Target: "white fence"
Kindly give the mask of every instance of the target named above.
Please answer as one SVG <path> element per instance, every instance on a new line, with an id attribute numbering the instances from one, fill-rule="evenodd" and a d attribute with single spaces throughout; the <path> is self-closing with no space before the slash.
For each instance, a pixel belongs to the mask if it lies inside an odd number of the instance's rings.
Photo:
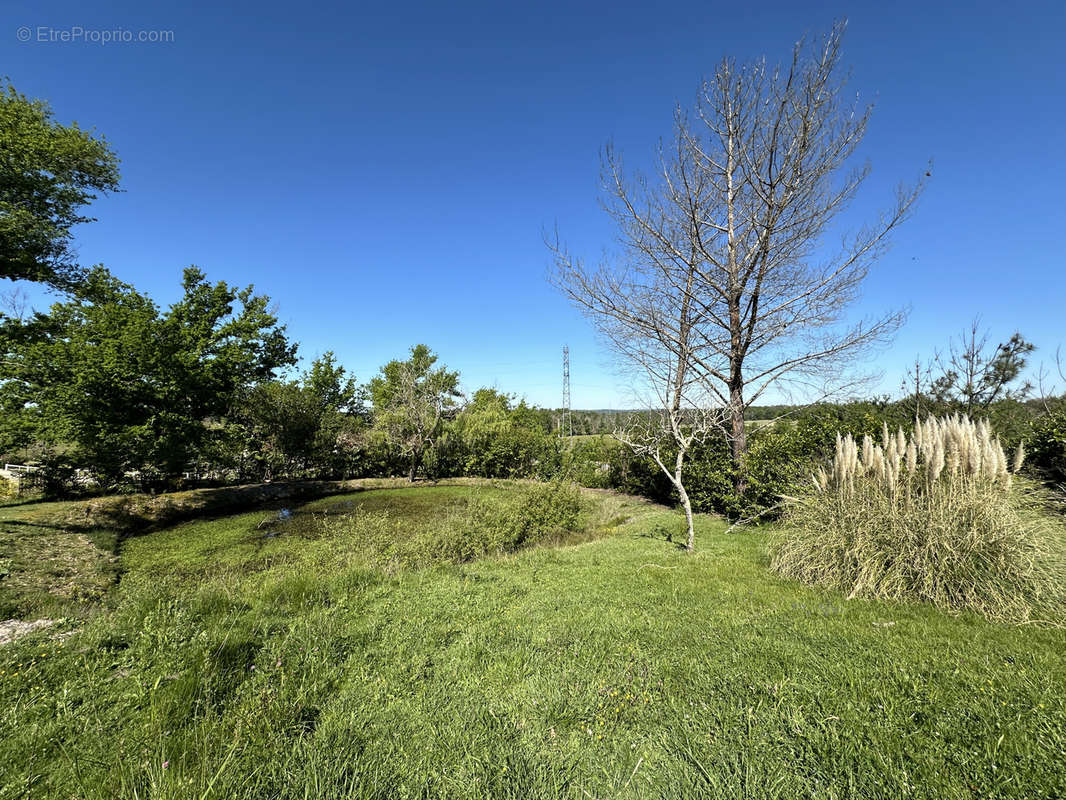
<path id="1" fill-rule="evenodd" d="M 5 464 L 0 473 L 0 479 L 6 480 L 13 487 L 15 495 L 20 496 L 25 492 L 37 487 L 40 478 L 33 473 L 39 472 L 39 468 L 34 466 L 11 464 Z"/>
<path id="2" fill-rule="evenodd" d="M 13 474 L 22 474 L 31 473 L 39 470 L 38 467 L 33 466 L 10 464 L 5 464 L 3 471 Z"/>

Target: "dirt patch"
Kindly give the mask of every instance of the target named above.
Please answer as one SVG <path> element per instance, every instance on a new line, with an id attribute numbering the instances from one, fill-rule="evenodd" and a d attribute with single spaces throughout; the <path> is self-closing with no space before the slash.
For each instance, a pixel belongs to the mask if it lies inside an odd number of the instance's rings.
<path id="1" fill-rule="evenodd" d="M 10 620 L 0 621 L 0 646 L 14 641 L 21 637 L 41 628 L 48 627 L 55 623 L 55 620 L 43 619 L 32 621 L 24 621 L 13 619 Z"/>

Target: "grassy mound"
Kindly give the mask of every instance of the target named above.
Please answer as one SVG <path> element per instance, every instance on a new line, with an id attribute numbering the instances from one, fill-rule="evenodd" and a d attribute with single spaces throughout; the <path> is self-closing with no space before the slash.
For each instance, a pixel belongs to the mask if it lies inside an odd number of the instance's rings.
<path id="1" fill-rule="evenodd" d="M 895 436 L 885 430 L 879 446 L 867 437 L 861 448 L 849 438 L 839 439 L 832 467 L 814 477 L 814 490 L 792 504 L 772 549 L 772 567 L 781 575 L 845 592 L 848 596 L 931 603 L 945 609 L 976 611 L 990 618 L 1014 622 L 1061 617 L 1066 609 L 1066 534 L 1060 521 L 1048 514 L 1039 491 L 1010 473 L 1005 455 L 987 426 L 960 417 L 948 420 L 929 420 L 908 441 L 900 430 Z"/>
<path id="2" fill-rule="evenodd" d="M 372 563 L 392 569 L 430 566 L 445 563 L 457 564 L 492 555 L 504 555 L 532 545 L 574 543 L 590 536 L 590 504 L 582 502 L 580 490 L 572 484 L 555 482 L 505 493 L 482 491 L 438 509 L 438 513 L 423 517 L 413 534 L 404 535 L 408 520 L 392 518 L 388 509 L 379 512 L 343 513 L 339 515 L 323 514 L 319 523 L 324 534 L 334 539 L 360 543 Z"/>
<path id="3" fill-rule="evenodd" d="M 175 524 L 183 520 L 237 513 L 246 509 L 302 503 L 317 497 L 393 485 L 406 485 L 406 481 L 390 479 L 365 479 L 356 481 L 330 482 L 326 481 L 286 482 L 193 490 L 156 495 L 130 494 L 71 501 L 25 502 L 0 506 L 0 618 L 61 617 L 88 613 L 111 593 L 119 573 L 117 554 L 124 539 Z"/>

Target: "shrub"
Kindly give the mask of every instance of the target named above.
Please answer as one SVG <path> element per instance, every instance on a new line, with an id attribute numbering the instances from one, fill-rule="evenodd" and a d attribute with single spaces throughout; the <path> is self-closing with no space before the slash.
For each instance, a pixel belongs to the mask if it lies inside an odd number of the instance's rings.
<path id="1" fill-rule="evenodd" d="M 626 449 L 617 439 L 606 435 L 570 440 L 561 467 L 562 472 L 579 485 L 590 488 L 612 488 L 612 464 L 617 461 L 621 451 Z"/>
<path id="2" fill-rule="evenodd" d="M 662 504 L 668 504 L 677 500 L 674 488 L 667 477 L 658 466 L 649 458 L 635 454 L 630 448 L 617 441 L 608 454 L 608 473 L 607 488 L 614 489 L 625 494 L 641 496 Z"/>
<path id="3" fill-rule="evenodd" d="M 748 450 L 745 460 L 746 493 L 737 497 L 734 488 L 734 468 L 728 439 L 721 433 L 691 452 L 687 472 L 686 486 L 696 511 L 719 513 L 732 518 L 758 516 L 765 520 L 779 515 L 782 496 L 794 494 L 807 477 L 818 459 L 831 450 L 834 434 L 823 417 L 811 415 L 795 421 L 786 420 L 752 429 L 748 434 Z"/>
<path id="4" fill-rule="evenodd" d="M 722 432 L 691 451 L 686 471 L 686 487 L 695 511 L 702 513 L 719 513 L 731 518 L 744 517 L 762 512 L 779 503 L 779 496 L 792 490 L 796 479 L 809 469 L 810 455 L 804 452 L 799 438 L 786 422 L 751 431 L 745 464 L 746 468 L 747 490 L 743 496 L 738 496 L 734 489 L 735 469 L 732 462 L 730 443 Z"/>
<path id="5" fill-rule="evenodd" d="M 1048 481 L 1059 484 L 1066 484 L 1066 410 L 1058 409 L 1039 419 L 1034 425 L 1034 436 L 1030 443 L 1030 465 L 1039 476 Z"/>
<path id="6" fill-rule="evenodd" d="M 488 555 L 512 553 L 527 546 L 560 540 L 581 530 L 582 505 L 579 490 L 576 485 L 557 481 L 531 488 L 515 502 L 503 504 L 476 497 L 465 507 L 452 512 L 439 523 L 412 540 L 404 559 L 409 564 L 448 563 L 462 563 Z"/>
<path id="7" fill-rule="evenodd" d="M 952 610 L 971 609 L 996 620 L 1027 621 L 1040 611 L 1063 611 L 1064 550 L 1061 524 L 1047 516 L 1035 488 L 1014 477 L 1024 458 L 1020 448 L 1010 469 L 1003 449 L 986 423 L 958 417 L 919 423 L 909 439 L 901 429 L 892 435 L 885 424 L 880 445 L 866 435 L 860 447 L 850 436 L 839 438 L 829 470 L 821 469 L 813 476 L 813 489 L 789 505 L 784 525 L 772 544 L 771 565 L 779 574 L 864 597 L 928 602 Z"/>
<path id="8" fill-rule="evenodd" d="M 735 495 L 729 442 L 722 431 L 690 450 L 684 473 L 686 486 L 695 511 L 703 513 L 720 513 L 734 518 L 759 513 L 779 504 L 781 495 L 793 491 L 799 481 L 804 480 L 825 442 L 832 443 L 832 433 L 826 435 L 822 422 L 803 421 L 799 424 L 784 422 L 754 430 L 750 433 L 747 463 L 748 491 L 740 498 Z M 582 487 L 614 489 L 626 494 L 642 496 L 662 504 L 678 503 L 677 491 L 653 459 L 634 454 L 632 450 L 614 439 L 604 436 L 576 441 L 568 452 L 563 472 Z M 672 461 L 673 454 L 667 450 L 666 461 Z"/>
<path id="9" fill-rule="evenodd" d="M 511 526 L 514 533 L 514 547 L 558 539 L 579 530 L 582 505 L 579 488 L 574 484 L 559 480 L 536 486 L 525 494 L 512 517 Z"/>

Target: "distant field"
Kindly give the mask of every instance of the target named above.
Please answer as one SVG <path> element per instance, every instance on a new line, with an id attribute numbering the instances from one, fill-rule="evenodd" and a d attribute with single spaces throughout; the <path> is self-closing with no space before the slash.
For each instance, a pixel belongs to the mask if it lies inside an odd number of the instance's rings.
<path id="1" fill-rule="evenodd" d="M 1007 627 L 970 616 L 952 617 L 925 607 L 854 601 L 776 578 L 767 571 L 765 532 L 730 533 L 717 518 L 699 517 L 696 556 L 677 550 L 678 513 L 608 493 L 586 492 L 576 545 L 531 548 L 516 555 L 416 568 L 382 558 L 391 543 L 414 542 L 486 506 L 511 514 L 531 485 L 499 482 L 370 491 L 315 501 L 279 514 L 278 508 L 183 524 L 125 541 L 114 567 L 121 580 L 102 592 L 91 611 L 0 648 L 0 798 L 690 798 L 1049 798 L 1066 796 L 1066 630 Z M 70 581 L 94 581 L 98 566 L 82 560 L 71 564 Z M 27 506 L 16 518 L 32 526 L 35 513 Z M 350 532 L 373 531 L 372 542 Z"/>

